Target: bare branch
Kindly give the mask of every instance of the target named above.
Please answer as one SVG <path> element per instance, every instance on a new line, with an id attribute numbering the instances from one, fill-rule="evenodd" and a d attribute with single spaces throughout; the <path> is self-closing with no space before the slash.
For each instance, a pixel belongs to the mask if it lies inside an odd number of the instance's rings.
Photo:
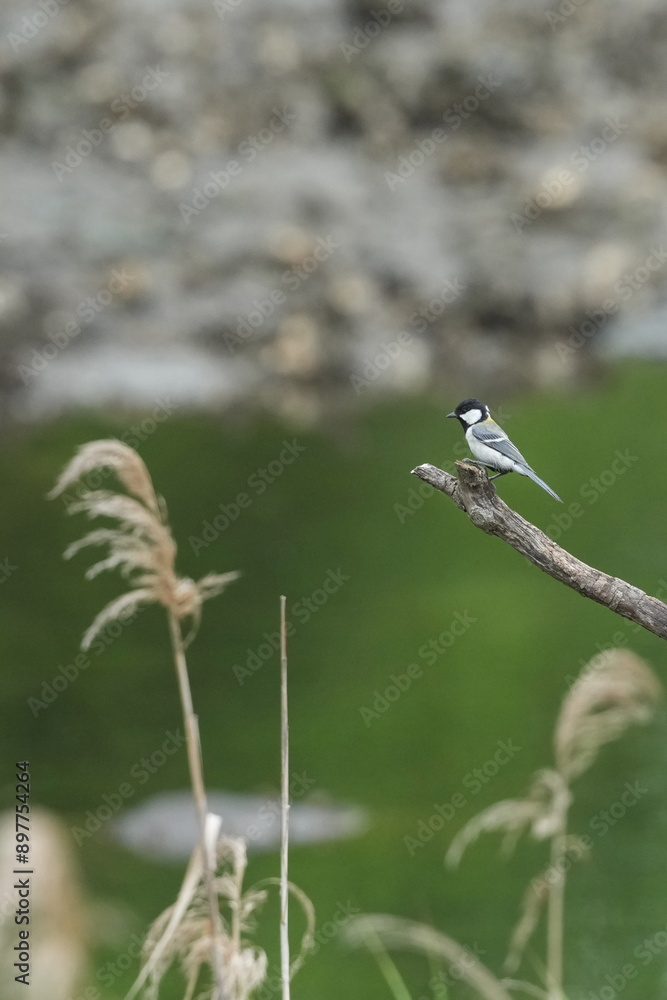
<path id="1" fill-rule="evenodd" d="M 485 470 L 469 462 L 455 462 L 459 472 L 458 478 L 430 464 L 420 465 L 411 472 L 431 486 L 450 497 L 459 508 L 466 513 L 473 524 L 489 534 L 499 537 L 544 572 L 585 596 L 662 638 L 667 640 L 667 605 L 625 581 L 602 572 L 576 558 L 548 537 L 545 533 L 523 518 L 500 499 Z"/>

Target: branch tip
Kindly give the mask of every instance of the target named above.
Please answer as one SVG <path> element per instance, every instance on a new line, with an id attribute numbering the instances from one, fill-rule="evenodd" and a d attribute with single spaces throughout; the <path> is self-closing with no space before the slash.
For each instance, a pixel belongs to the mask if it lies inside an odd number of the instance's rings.
<path id="1" fill-rule="evenodd" d="M 417 466 L 411 473 L 437 490 L 450 497 L 459 509 L 463 510 L 473 524 L 488 533 L 499 537 L 541 570 L 577 592 L 664 639 L 667 639 L 667 605 L 657 598 L 646 595 L 643 591 L 621 579 L 614 577 L 584 563 L 558 544 L 543 531 L 522 517 L 498 496 L 494 482 L 490 481 L 485 469 L 469 461 L 456 461 L 458 477 L 427 463 Z"/>

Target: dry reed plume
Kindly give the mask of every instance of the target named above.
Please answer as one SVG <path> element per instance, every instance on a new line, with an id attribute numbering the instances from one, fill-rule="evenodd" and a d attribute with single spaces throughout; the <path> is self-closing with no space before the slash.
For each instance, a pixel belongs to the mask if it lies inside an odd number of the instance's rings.
<path id="1" fill-rule="evenodd" d="M 166 505 L 157 495 L 145 464 L 133 449 L 116 440 L 98 440 L 84 445 L 63 471 L 50 496 L 58 496 L 92 470 L 111 468 L 127 493 L 81 487 L 78 500 L 68 506 L 68 513 L 84 512 L 89 518 L 106 517 L 118 525 L 94 530 L 69 547 L 64 555 L 68 558 L 87 546 L 108 546 L 108 555 L 88 569 L 85 577 L 92 579 L 104 570 L 119 569 L 130 585 L 130 589 L 105 607 L 96 617 L 82 638 L 83 649 L 88 648 L 96 636 L 112 621 L 125 618 L 146 603 L 160 603 L 166 611 L 184 718 L 190 775 L 200 828 L 200 841 L 188 873 L 194 894 L 200 882 L 204 886 L 209 934 L 205 935 L 216 1000 L 225 998 L 225 974 L 224 929 L 219 909 L 215 872 L 220 819 L 208 813 L 197 718 L 194 712 L 185 656 L 185 647 L 196 631 L 204 601 L 221 593 L 238 573 L 208 574 L 198 581 L 178 576 L 175 567 L 176 545 L 166 521 Z M 188 638 L 182 636 L 182 622 L 191 622 Z"/>
<path id="2" fill-rule="evenodd" d="M 68 513 L 85 512 L 89 518 L 105 517 L 118 522 L 118 527 L 93 530 L 68 547 L 64 558 L 70 558 L 85 547 L 108 545 L 110 554 L 87 569 L 86 578 L 91 580 L 105 570 L 118 569 L 131 585 L 131 589 L 109 604 L 98 614 L 82 638 L 82 649 L 87 649 L 102 629 L 112 621 L 129 616 L 143 603 L 161 603 L 177 623 L 189 617 L 195 629 L 199 621 L 203 602 L 220 594 L 229 583 L 238 577 L 239 573 L 209 574 L 196 581 L 178 576 L 175 569 L 176 545 L 166 521 L 166 505 L 156 494 L 148 470 L 139 455 L 129 446 L 114 440 L 98 440 L 84 445 L 63 471 L 49 496 L 58 496 L 88 473 L 99 468 L 110 467 L 130 495 L 109 490 L 81 489 L 79 500 L 68 505 Z"/>
<path id="3" fill-rule="evenodd" d="M 222 818 L 208 812 L 197 717 L 193 708 L 185 652 L 199 625 L 203 602 L 221 593 L 239 573 L 207 574 L 198 581 L 178 576 L 175 568 L 176 544 L 168 527 L 166 505 L 156 494 L 148 471 L 137 452 L 117 440 L 98 440 L 83 446 L 62 473 L 50 496 L 58 496 L 92 470 L 110 467 L 127 492 L 81 488 L 78 499 L 68 505 L 68 513 L 85 512 L 90 518 L 105 517 L 117 522 L 117 527 L 95 529 L 65 550 L 67 559 L 87 546 L 108 545 L 108 555 L 89 568 L 85 577 L 92 579 L 105 570 L 118 569 L 131 585 L 127 592 L 107 605 L 96 617 L 81 639 L 84 650 L 110 622 L 130 616 L 143 603 L 160 603 L 166 610 L 184 718 L 190 777 L 200 825 L 200 841 L 193 854 L 175 903 L 154 922 L 145 941 L 143 966 L 126 1000 L 133 1000 L 143 988 L 146 1000 L 156 1000 L 164 972 L 177 961 L 187 982 L 184 1000 L 193 1000 L 203 969 L 211 967 L 211 986 L 198 994 L 199 1000 L 247 1000 L 267 976 L 266 953 L 246 939 L 254 927 L 254 916 L 267 894 L 264 888 L 243 889 L 246 861 L 245 842 L 238 838 L 220 837 Z M 281 885 L 281 948 L 284 998 L 289 998 L 289 981 L 302 964 L 314 941 L 314 911 L 308 897 L 287 879 L 287 680 L 285 599 L 281 597 L 281 681 L 283 824 L 280 879 L 267 879 L 264 885 Z M 297 958 L 290 963 L 287 936 L 287 892 L 293 893 L 305 914 L 306 926 Z M 182 637 L 183 622 L 189 621 L 189 635 Z"/>
<path id="4" fill-rule="evenodd" d="M 140 976 L 128 997 L 133 997 L 146 982 L 145 1000 L 156 1000 L 162 977 L 173 961 L 179 962 L 187 984 L 184 1000 L 192 1000 L 202 967 L 207 964 L 213 946 L 207 892 L 200 879 L 201 865 L 196 861 L 194 869 L 189 872 L 177 901 L 160 915 L 149 930 L 143 950 L 144 964 Z M 229 1000 L 246 1000 L 265 979 L 268 960 L 263 950 L 247 941 L 245 935 L 255 930 L 254 915 L 266 898 L 266 891 L 258 889 L 243 891 L 246 856 L 245 842 L 239 838 L 225 837 L 217 845 L 217 868 L 214 886 L 222 907 L 228 911 L 228 917 L 222 919 L 219 943 L 222 955 L 223 996 Z"/>
<path id="5" fill-rule="evenodd" d="M 661 686 L 649 666 L 632 652 L 616 649 L 601 653 L 588 664 L 564 698 L 554 732 L 555 767 L 538 771 L 525 798 L 497 802 L 471 819 L 454 839 L 446 855 L 449 863 L 457 866 L 466 850 L 482 833 L 501 832 L 505 852 L 511 851 L 524 832 L 539 840 L 550 840 L 550 861 L 545 871 L 531 882 L 523 901 L 522 912 L 511 939 L 505 967 L 508 973 L 514 973 L 546 907 L 547 941 L 544 981 L 540 986 L 520 980 L 495 978 L 478 960 L 450 938 L 429 927 L 382 915 L 371 915 L 356 919 L 350 929 L 354 945 L 364 941 L 372 947 L 373 935 L 385 946 L 414 949 L 459 964 L 464 979 L 486 1000 L 508 1000 L 511 989 L 545 1000 L 563 1000 L 563 938 L 565 877 L 568 866 L 566 854 L 573 850 L 582 858 L 587 850 L 580 838 L 567 834 L 568 812 L 573 798 L 571 783 L 591 767 L 603 746 L 620 737 L 631 725 L 648 723 L 661 696 Z M 394 997 L 410 996 L 396 989 Z"/>

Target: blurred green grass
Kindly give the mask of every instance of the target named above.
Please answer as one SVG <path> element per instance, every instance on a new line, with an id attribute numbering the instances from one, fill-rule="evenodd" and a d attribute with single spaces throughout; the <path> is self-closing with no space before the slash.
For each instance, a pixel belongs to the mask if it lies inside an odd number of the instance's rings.
<path id="1" fill-rule="evenodd" d="M 462 431 L 442 417 L 458 400 L 400 399 L 367 408 L 358 422 L 315 434 L 270 421 L 231 422 L 178 413 L 146 439 L 139 449 L 167 502 L 184 575 L 240 569 L 244 576 L 221 597 L 205 606 L 203 625 L 188 657 L 210 788 L 276 792 L 279 780 L 278 659 L 275 653 L 241 685 L 234 671 L 278 628 L 278 595 L 286 593 L 289 609 L 321 587 L 330 570 L 349 577 L 310 617 L 292 611 L 295 632 L 290 644 L 291 767 L 316 779 L 316 791 L 368 806 L 373 816 L 370 832 L 355 840 L 293 849 L 290 876 L 309 893 L 324 924 L 341 904 L 428 920 L 469 945 L 479 942 L 488 965 L 498 969 L 525 884 L 543 862 L 539 847 L 523 848 L 508 865 L 498 861 L 496 841 L 476 845 L 458 873 L 443 869 L 444 850 L 463 822 L 490 802 L 522 792 L 533 770 L 551 763 L 550 735 L 569 676 L 616 633 L 665 677 L 663 644 L 541 574 L 500 542 L 474 529 L 446 498 L 432 493 L 413 513 L 404 514 L 410 497 L 417 507 L 420 482 L 408 474 L 416 464 L 450 462 Z M 2 586 L 0 622 L 5 648 L 0 705 L 0 744 L 5 760 L 31 757 L 35 801 L 59 811 L 69 825 L 80 823 L 181 720 L 163 618 L 157 608 L 147 609 L 35 720 L 27 704 L 77 654 L 80 635 L 100 608 L 124 587 L 118 577 L 82 580 L 91 552 L 64 564 L 60 553 L 86 527 L 44 496 L 77 445 L 95 437 L 121 436 L 136 419 L 80 415 L 6 437 L 0 449 L 3 482 L 0 553 L 18 568 Z M 579 557 L 654 594 L 667 574 L 667 437 L 664 433 L 667 367 L 633 362 L 619 367 L 597 388 L 567 396 L 516 398 L 503 403 L 504 427 L 538 471 L 566 500 L 559 506 L 530 482 L 517 476 L 498 480 L 499 493 L 528 519 L 555 534 L 573 502 L 582 509 L 558 540 Z M 572 1000 L 600 987 L 644 939 L 665 927 L 667 800 L 665 719 L 612 747 L 580 785 L 574 828 L 584 832 L 594 814 L 619 798 L 626 781 L 642 780 L 649 791 L 597 846 L 593 859 L 573 874 L 568 892 L 567 975 Z M 146 863 L 109 841 L 103 831 L 85 841 L 79 854 L 89 895 L 126 908 L 128 937 L 139 932 L 175 897 L 183 866 Z M 294 997 L 387 997 L 371 958 L 342 952 L 336 940 L 324 944 L 295 980 Z M 464 792 L 467 804 L 411 857 L 403 840 L 456 792 Z M 187 784 L 186 755 L 178 753 L 137 790 L 130 802 Z M 498 740 L 511 740 L 522 750 L 474 795 L 463 779 L 495 754 Z M 190 540 L 243 490 L 253 502 L 197 554 Z M 627 987 L 626 1000 L 659 994 L 667 970 L 667 954 L 656 956 Z M 259 496 L 252 477 L 295 439 L 306 450 Z M 376 718 L 361 715 L 412 662 L 422 670 L 404 694 Z M 476 621 L 430 664 L 419 650 L 450 626 L 457 612 Z M 427 964 L 408 958 L 404 966 L 416 998 L 429 995 Z M 278 873 L 277 853 L 252 859 L 249 880 Z M 262 939 L 276 957 L 277 910 L 271 903 Z M 102 944 L 93 955 L 93 970 L 114 957 L 114 950 Z M 632 456 L 626 472 L 611 473 L 617 450 Z M 126 973 L 103 998 L 121 997 L 132 976 Z M 167 1000 L 180 996 L 176 979 L 164 993 Z"/>

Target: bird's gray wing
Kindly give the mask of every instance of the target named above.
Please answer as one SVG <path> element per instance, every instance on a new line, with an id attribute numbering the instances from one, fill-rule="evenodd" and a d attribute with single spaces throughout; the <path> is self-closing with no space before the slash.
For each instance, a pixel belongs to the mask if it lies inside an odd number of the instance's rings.
<path id="1" fill-rule="evenodd" d="M 471 434 L 481 443 L 493 448 L 509 459 L 530 468 L 524 457 L 510 440 L 501 427 L 489 418 L 485 421 L 471 426 Z"/>

